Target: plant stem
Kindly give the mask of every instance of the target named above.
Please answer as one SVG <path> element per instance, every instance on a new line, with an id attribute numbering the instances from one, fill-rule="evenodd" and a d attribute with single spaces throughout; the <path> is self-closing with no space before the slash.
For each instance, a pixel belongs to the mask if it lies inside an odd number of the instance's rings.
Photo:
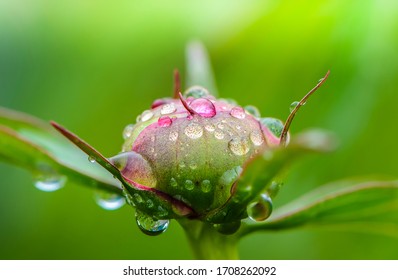
<path id="1" fill-rule="evenodd" d="M 212 225 L 196 220 L 191 220 L 186 219 L 182 220 L 179 220 L 179 222 L 184 229 L 196 259 L 218 260 L 222 259 L 223 260 L 239 259 L 237 247 L 238 240 L 236 236 L 232 235 L 225 235 L 218 232 Z"/>

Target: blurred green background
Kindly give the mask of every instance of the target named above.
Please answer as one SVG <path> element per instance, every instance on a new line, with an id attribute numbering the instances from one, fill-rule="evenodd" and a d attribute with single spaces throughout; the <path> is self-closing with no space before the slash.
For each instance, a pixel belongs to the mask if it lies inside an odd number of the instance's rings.
<path id="1" fill-rule="evenodd" d="M 122 143 L 122 131 L 125 125 L 134 121 L 138 114 L 149 107 L 154 99 L 172 95 L 172 69 L 180 68 L 184 82 L 184 47 L 189 40 L 198 39 L 204 42 L 210 54 L 220 95 L 236 99 L 241 105 L 256 105 L 263 115 L 286 119 L 290 102 L 301 98 L 330 68 L 331 72 L 329 80 L 298 114 L 291 130 L 292 134 L 313 126 L 332 130 L 342 142 L 338 151 L 330 155 L 309 157 L 295 165 L 286 177 L 285 186 L 276 200 L 276 207 L 324 183 L 342 178 L 385 174 L 393 177 L 398 175 L 397 121 L 398 43 L 398 2 L 394 0 L 318 1 L 232 1 L 228 0 L 174 1 L 76 1 L 0 0 L 0 105 L 32 114 L 46 120 L 55 120 L 72 130 L 108 156 L 118 153 Z M 94 203 L 92 190 L 70 183 L 56 193 L 43 193 L 33 187 L 31 174 L 16 167 L 0 162 L 0 259 L 183 259 L 192 257 L 183 232 L 176 222 L 172 222 L 167 232 L 157 237 L 149 237 L 139 232 L 134 220 L 134 210 L 127 206 L 114 212 L 101 209 Z M 262 233 L 246 237 L 240 244 L 241 257 L 245 259 L 398 259 L 398 239 L 357 232 L 300 229 L 283 232 Z"/>

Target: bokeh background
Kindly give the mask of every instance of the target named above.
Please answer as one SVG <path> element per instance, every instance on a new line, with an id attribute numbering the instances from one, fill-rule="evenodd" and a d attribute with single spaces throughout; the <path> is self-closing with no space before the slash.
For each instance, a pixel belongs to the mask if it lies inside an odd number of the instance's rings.
<path id="1" fill-rule="evenodd" d="M 298 114 L 291 130 L 292 134 L 313 126 L 333 131 L 340 139 L 340 148 L 331 155 L 309 157 L 294 165 L 285 180 L 285 185 L 276 201 L 276 207 L 324 183 L 347 177 L 379 175 L 398 177 L 397 119 L 398 45 L 398 2 L 394 0 L 268 1 L 203 0 L 199 1 L 144 1 L 122 0 L 115 1 L 45 0 L 0 0 L 0 105 L 32 114 L 46 120 L 56 120 L 72 130 L 108 156 L 118 153 L 122 143 L 122 131 L 125 125 L 134 121 L 138 114 L 149 107 L 153 99 L 172 95 L 172 70 L 179 67 L 185 79 L 184 47 L 192 39 L 200 39 L 207 47 L 211 57 L 220 96 L 236 99 L 241 105 L 256 105 L 264 115 L 285 119 L 291 102 L 300 98 L 330 69 L 330 79 Z M 26 171 L 0 162 L 0 259 L 186 259 L 192 256 L 183 232 L 176 222 L 172 222 L 167 232 L 157 237 L 149 237 L 139 232 L 134 220 L 134 210 L 127 206 L 114 212 L 102 210 L 94 202 L 91 189 L 70 183 L 55 193 L 43 193 L 33 187 L 31 175 Z M 241 257 L 245 259 L 398 259 L 398 239 L 359 232 L 299 229 L 285 232 L 262 233 L 246 237 L 240 244 Z"/>

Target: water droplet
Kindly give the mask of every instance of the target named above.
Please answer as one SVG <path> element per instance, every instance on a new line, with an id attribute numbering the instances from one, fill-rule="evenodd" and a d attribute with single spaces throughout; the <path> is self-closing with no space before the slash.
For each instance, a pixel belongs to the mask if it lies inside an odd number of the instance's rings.
<path id="1" fill-rule="evenodd" d="M 174 188 L 178 186 L 178 184 L 175 178 L 171 178 L 170 181 L 170 186 Z"/>
<path id="2" fill-rule="evenodd" d="M 203 134 L 203 130 L 201 126 L 199 124 L 195 123 L 190 123 L 185 129 L 184 131 L 186 136 L 187 136 L 192 139 L 196 139 L 200 138 Z"/>
<path id="3" fill-rule="evenodd" d="M 196 163 L 190 163 L 189 165 L 190 169 L 195 170 L 197 167 Z"/>
<path id="4" fill-rule="evenodd" d="M 205 129 L 210 132 L 213 132 L 215 129 L 214 125 L 210 124 L 206 124 L 208 125 L 205 125 Z"/>
<path id="5" fill-rule="evenodd" d="M 140 120 L 143 122 L 145 122 L 149 120 L 153 117 L 153 112 L 149 110 L 144 111 L 141 115 Z"/>
<path id="6" fill-rule="evenodd" d="M 290 113 L 291 112 L 296 108 L 299 103 L 298 101 L 293 101 L 295 102 L 292 102 L 289 108 Z"/>
<path id="7" fill-rule="evenodd" d="M 272 134 L 279 138 L 280 137 L 284 126 L 282 121 L 279 120 L 274 118 L 263 118 L 259 121 L 264 125 L 270 130 Z"/>
<path id="8" fill-rule="evenodd" d="M 259 200 L 248 205 L 247 210 L 248 215 L 251 220 L 259 222 L 265 220 L 271 215 L 273 206 L 271 198 L 264 194 L 260 196 Z"/>
<path id="9" fill-rule="evenodd" d="M 102 208 L 106 210 L 116 210 L 120 208 L 124 205 L 126 201 L 125 198 L 119 195 L 111 193 L 101 191 L 97 191 L 94 197 L 97 204 Z"/>
<path id="10" fill-rule="evenodd" d="M 257 107 L 250 105 L 244 107 L 245 111 L 257 118 L 260 118 L 261 116 L 259 111 Z"/>
<path id="11" fill-rule="evenodd" d="M 152 208 L 154 205 L 153 201 L 150 199 L 149 198 L 146 202 L 146 206 L 149 208 Z"/>
<path id="12" fill-rule="evenodd" d="M 238 106 L 235 106 L 237 107 L 232 108 L 230 112 L 230 115 L 236 118 L 240 119 L 244 119 L 246 115 L 246 114 L 243 108 Z"/>
<path id="13" fill-rule="evenodd" d="M 250 138 L 253 144 L 257 146 L 261 146 L 259 145 L 263 144 L 264 140 L 262 132 L 255 130 L 250 133 Z"/>
<path id="14" fill-rule="evenodd" d="M 184 96 L 187 98 L 191 97 L 196 98 L 200 98 L 209 96 L 210 94 L 208 90 L 200 86 L 192 86 L 185 91 Z"/>
<path id="15" fill-rule="evenodd" d="M 186 164 L 184 162 L 180 162 L 179 165 L 179 166 L 181 169 L 186 167 Z"/>
<path id="16" fill-rule="evenodd" d="M 194 183 L 190 180 L 186 180 L 184 185 L 187 190 L 193 190 L 194 188 Z"/>
<path id="17" fill-rule="evenodd" d="M 178 132 L 174 131 L 170 132 L 169 136 L 169 140 L 175 142 L 178 138 Z"/>
<path id="18" fill-rule="evenodd" d="M 172 123 L 172 119 L 170 117 L 166 116 L 163 116 L 158 119 L 158 125 L 161 127 L 169 127 Z"/>
<path id="19" fill-rule="evenodd" d="M 40 175 L 35 178 L 34 184 L 36 188 L 42 191 L 49 192 L 57 191 L 58 190 L 64 186 L 66 181 L 66 177 L 65 176 L 61 176 L 55 173 L 51 174 L 45 174 Z"/>
<path id="20" fill-rule="evenodd" d="M 224 138 L 225 135 L 224 134 L 221 130 L 216 130 L 214 133 L 215 138 L 220 140 Z"/>
<path id="21" fill-rule="evenodd" d="M 89 155 L 88 160 L 90 163 L 95 163 L 96 162 L 95 158 L 94 158 L 90 156 Z"/>
<path id="22" fill-rule="evenodd" d="M 237 130 L 240 130 L 241 128 L 240 124 L 239 126 L 238 124 L 236 127 Z"/>
<path id="23" fill-rule="evenodd" d="M 229 141 L 228 146 L 231 151 L 236 155 L 240 156 L 244 155 L 248 153 L 250 149 L 248 140 L 246 139 L 248 138 L 242 138 L 236 137 L 238 138 L 233 138 L 233 139 Z"/>
<path id="24" fill-rule="evenodd" d="M 155 236 L 165 232 L 169 225 L 169 220 L 157 220 L 137 210 L 135 215 L 136 221 L 137 224 L 140 230 L 144 233 L 151 236 Z"/>
<path id="25" fill-rule="evenodd" d="M 215 116 L 216 114 L 216 109 L 214 105 L 210 100 L 203 98 L 197 98 L 199 99 L 194 99 L 189 105 L 196 113 L 205 118 L 211 118 Z"/>
<path id="26" fill-rule="evenodd" d="M 211 189 L 212 188 L 210 180 L 206 180 L 208 179 L 202 181 L 200 186 L 202 191 L 205 193 L 208 193 Z"/>
<path id="27" fill-rule="evenodd" d="M 130 124 L 126 126 L 123 131 L 123 139 L 125 139 L 125 140 L 131 137 L 133 131 L 135 126 L 132 124 Z"/>
<path id="28" fill-rule="evenodd" d="M 133 199 L 134 199 L 137 204 L 138 202 L 138 204 L 143 202 L 143 200 L 141 196 L 142 195 L 137 194 L 139 193 L 134 193 L 133 195 Z"/>
<path id="29" fill-rule="evenodd" d="M 169 104 L 164 104 L 162 107 L 160 112 L 162 115 L 174 113 L 176 110 L 175 104 L 173 103 L 167 103 Z"/>
<path id="30" fill-rule="evenodd" d="M 220 123 L 217 125 L 218 128 L 222 130 L 222 128 L 223 130 L 225 126 L 223 125 L 225 124 Z"/>

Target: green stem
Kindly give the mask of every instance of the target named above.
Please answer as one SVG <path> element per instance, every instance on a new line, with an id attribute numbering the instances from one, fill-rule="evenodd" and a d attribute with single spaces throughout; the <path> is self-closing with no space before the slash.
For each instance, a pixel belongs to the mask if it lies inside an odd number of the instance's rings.
<path id="1" fill-rule="evenodd" d="M 237 247 L 238 240 L 236 236 L 232 235 L 226 235 L 222 234 L 215 230 L 213 226 L 204 222 L 196 220 L 186 220 L 179 220 L 179 222 L 184 229 L 196 259 L 216 260 L 226 260 L 239 259 Z"/>

